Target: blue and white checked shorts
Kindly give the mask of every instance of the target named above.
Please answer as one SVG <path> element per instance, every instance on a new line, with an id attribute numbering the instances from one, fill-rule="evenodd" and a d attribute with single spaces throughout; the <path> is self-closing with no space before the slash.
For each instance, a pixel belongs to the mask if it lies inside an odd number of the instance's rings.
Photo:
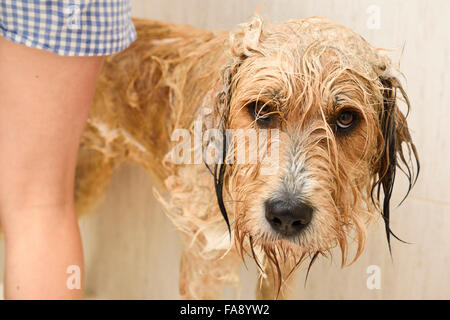
<path id="1" fill-rule="evenodd" d="M 129 0 L 23 0 L 0 0 L 0 35 L 17 43 L 35 48 L 44 49 L 65 56 L 96 56 L 107 55 L 127 48 L 136 38 L 136 32 L 131 19 L 131 4 Z"/>

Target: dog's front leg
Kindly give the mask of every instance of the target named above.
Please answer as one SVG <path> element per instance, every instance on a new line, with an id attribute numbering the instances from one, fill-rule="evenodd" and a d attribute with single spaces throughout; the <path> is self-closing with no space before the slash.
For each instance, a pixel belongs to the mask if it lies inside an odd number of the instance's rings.
<path id="1" fill-rule="evenodd" d="M 179 286 L 181 295 L 183 299 L 220 299 L 225 285 L 239 285 L 238 268 L 240 264 L 241 260 L 233 249 L 224 255 L 225 251 L 219 252 L 213 259 L 209 259 L 203 257 L 193 250 L 189 248 L 185 248 L 181 260 Z"/>

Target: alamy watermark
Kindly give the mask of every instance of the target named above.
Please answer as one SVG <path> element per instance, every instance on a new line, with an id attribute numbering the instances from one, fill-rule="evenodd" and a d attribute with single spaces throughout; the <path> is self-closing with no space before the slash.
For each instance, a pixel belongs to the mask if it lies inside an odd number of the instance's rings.
<path id="1" fill-rule="evenodd" d="M 70 290 L 81 289 L 81 270 L 80 266 L 76 265 L 71 265 L 67 267 L 66 272 L 66 273 L 70 275 L 67 277 L 66 283 L 66 287 Z"/>
<path id="2" fill-rule="evenodd" d="M 63 13 L 66 20 L 66 25 L 69 29 L 76 30 L 80 29 L 81 27 L 81 10 L 79 5 L 77 4 L 71 4 L 69 5 L 65 5 L 63 9 Z"/>
<path id="3" fill-rule="evenodd" d="M 380 290 L 381 288 L 381 269 L 379 266 L 375 265 L 371 265 L 367 267 L 366 272 L 369 276 L 366 281 L 366 285 L 369 290 Z"/>
<path id="4" fill-rule="evenodd" d="M 381 26 L 381 8 L 377 5 L 370 5 L 366 10 L 366 12 L 369 16 L 366 22 L 366 25 L 368 29 L 373 30 L 379 30 Z"/>
<path id="5" fill-rule="evenodd" d="M 279 129 L 224 129 L 212 128 L 203 130 L 203 117 L 209 115 L 213 110 L 205 108 L 199 118 L 194 121 L 193 130 L 178 128 L 173 131 L 170 140 L 177 143 L 174 148 L 170 151 L 166 157 L 167 160 L 175 164 L 199 164 L 206 163 L 207 165 L 222 164 L 257 164 L 261 166 L 260 175 L 270 175 L 277 172 L 279 161 Z"/>

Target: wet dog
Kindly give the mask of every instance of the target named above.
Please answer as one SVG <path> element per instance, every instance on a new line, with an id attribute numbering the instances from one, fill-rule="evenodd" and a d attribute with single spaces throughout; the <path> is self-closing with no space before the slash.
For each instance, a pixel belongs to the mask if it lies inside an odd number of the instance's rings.
<path id="1" fill-rule="evenodd" d="M 309 261 L 309 267 L 319 255 L 327 255 L 335 246 L 341 249 L 343 266 L 357 259 L 365 247 L 368 224 L 379 216 L 384 220 L 388 242 L 391 236 L 389 209 L 396 168 L 406 173 L 411 187 L 417 178 L 418 166 L 417 153 L 411 138 L 405 116 L 398 106 L 402 99 L 409 111 L 409 102 L 398 78 L 398 71 L 388 57 L 351 30 L 322 18 L 311 18 L 276 24 L 265 23 L 256 16 L 251 22 L 242 25 L 242 31 L 203 31 L 192 27 L 152 21 L 134 20 L 139 38 L 129 49 L 107 58 L 99 80 L 94 103 L 82 141 L 77 170 L 76 195 L 78 211 L 84 211 L 94 203 L 106 186 L 114 169 L 124 162 L 135 162 L 152 175 L 158 187 L 156 194 L 183 238 L 184 247 L 180 272 L 180 293 L 185 298 L 220 298 L 224 284 L 238 284 L 237 270 L 245 255 L 251 256 L 258 266 L 260 277 L 257 298 L 285 298 L 294 272 L 303 261 Z M 355 254 L 350 254 L 350 243 L 355 240 Z"/>

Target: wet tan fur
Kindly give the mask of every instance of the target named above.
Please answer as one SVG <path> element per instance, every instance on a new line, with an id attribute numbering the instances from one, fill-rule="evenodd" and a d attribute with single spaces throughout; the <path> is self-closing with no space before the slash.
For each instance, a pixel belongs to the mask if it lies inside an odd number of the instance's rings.
<path id="1" fill-rule="evenodd" d="M 320 254 L 326 254 L 334 247 L 341 247 L 343 265 L 348 263 L 350 242 L 357 243 L 356 253 L 350 262 L 359 256 L 365 246 L 367 225 L 380 213 L 379 201 L 371 202 L 371 191 L 390 159 L 381 159 L 385 145 L 383 138 L 383 97 L 392 96 L 395 115 L 398 157 L 404 157 L 400 145 L 404 143 L 414 152 L 405 118 L 397 106 L 394 95 L 397 87 L 403 92 L 396 77 L 397 71 L 388 58 L 350 30 L 321 18 L 312 18 L 271 25 L 256 17 L 249 23 L 244 24 L 241 31 L 205 31 L 191 27 L 153 21 L 135 20 L 138 38 L 128 49 L 107 58 L 98 85 L 93 106 L 82 141 L 77 171 L 76 194 L 77 211 L 84 212 L 94 205 L 105 189 L 115 168 L 126 162 L 138 164 L 151 175 L 158 186 L 156 194 L 176 227 L 180 230 L 184 245 L 180 274 L 180 293 L 185 298 L 220 298 L 224 284 L 239 284 L 237 273 L 242 257 L 247 254 L 253 257 L 261 267 L 257 298 L 285 298 L 294 270 L 306 257 L 314 260 Z M 204 118 L 203 130 L 220 127 L 224 109 L 229 114 L 225 124 L 226 128 L 253 128 L 257 125 L 245 109 L 254 100 L 267 102 L 278 115 L 280 134 L 280 167 L 273 176 L 260 176 L 260 165 L 234 165 L 227 168 L 224 179 L 225 203 L 232 226 L 232 241 L 217 205 L 213 178 L 204 164 L 176 165 L 167 160 L 167 155 L 177 143 L 169 140 L 174 129 L 185 128 L 193 131 L 195 119 Z M 285 176 L 287 156 L 294 143 L 298 146 L 298 157 L 307 168 L 308 179 L 315 182 L 304 194 L 317 209 L 312 226 L 296 243 L 269 234 L 261 225 L 261 204 L 277 187 L 281 178 Z M 334 113 L 344 106 L 358 111 L 364 120 L 349 137 L 337 137 L 329 124 Z M 391 86 L 387 88 L 379 79 L 388 79 Z M 203 116 L 205 108 L 213 112 Z"/>

